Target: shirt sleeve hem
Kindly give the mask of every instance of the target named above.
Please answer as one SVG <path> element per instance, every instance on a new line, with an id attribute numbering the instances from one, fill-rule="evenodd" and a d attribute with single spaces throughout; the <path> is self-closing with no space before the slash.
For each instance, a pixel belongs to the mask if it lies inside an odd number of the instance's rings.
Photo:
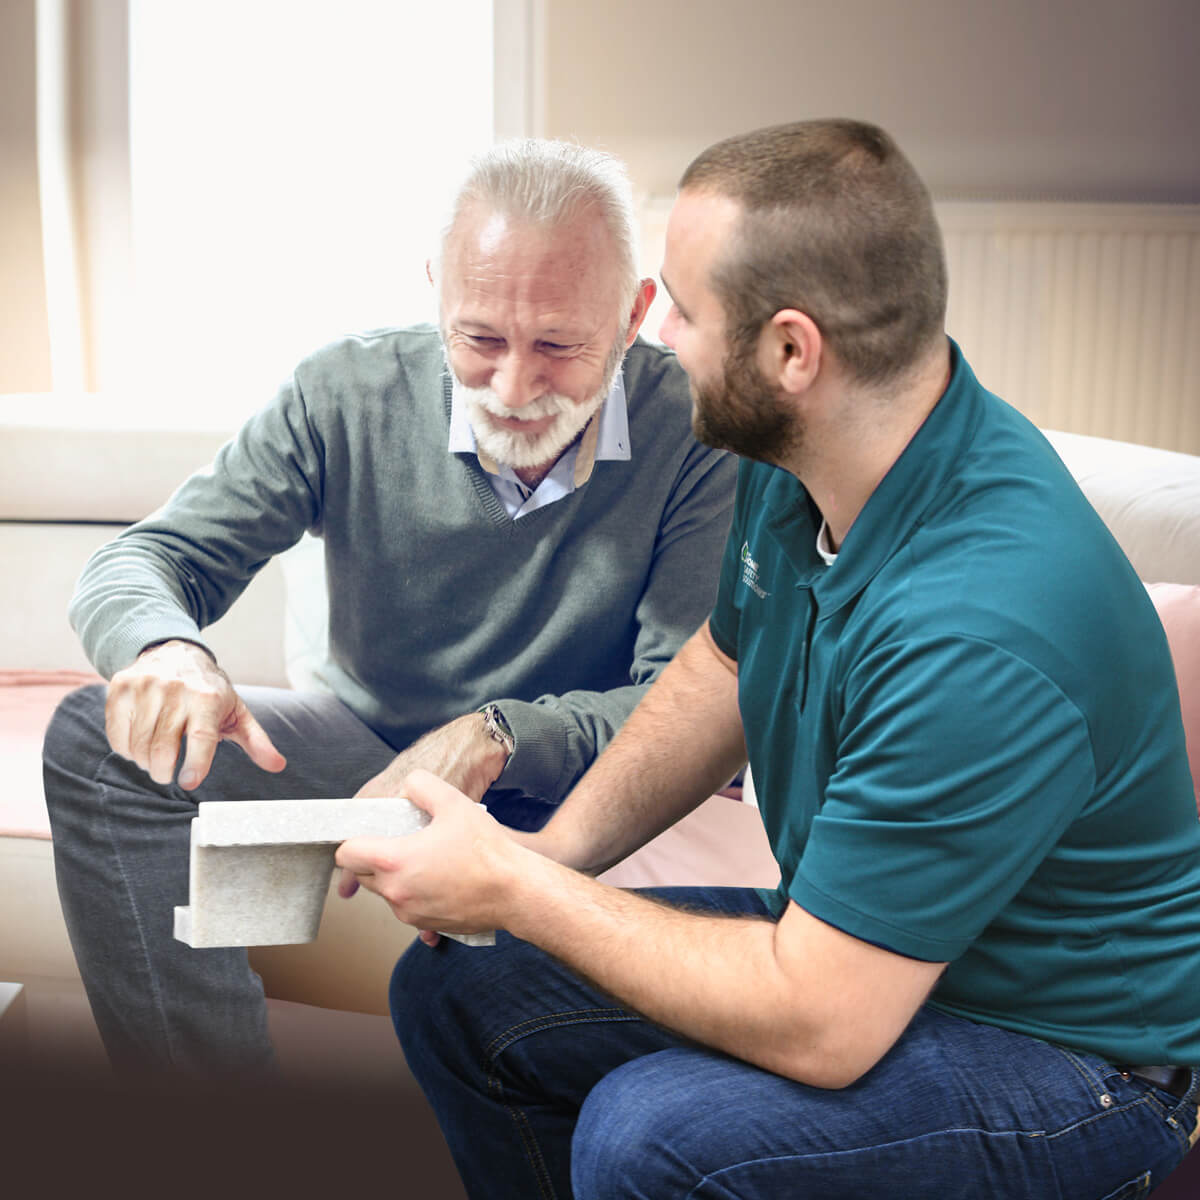
<path id="1" fill-rule="evenodd" d="M 711 637 L 719 650 L 728 657 L 737 661 L 737 649 L 736 642 L 728 637 L 721 629 L 714 616 L 709 617 L 708 626 Z"/>
<path id="2" fill-rule="evenodd" d="M 788 891 L 789 897 L 810 914 L 853 937 L 907 957 L 927 962 L 950 962 L 960 956 L 970 946 L 970 941 L 943 939 L 914 933 L 859 911 L 816 888 L 804 879 L 793 879 Z"/>

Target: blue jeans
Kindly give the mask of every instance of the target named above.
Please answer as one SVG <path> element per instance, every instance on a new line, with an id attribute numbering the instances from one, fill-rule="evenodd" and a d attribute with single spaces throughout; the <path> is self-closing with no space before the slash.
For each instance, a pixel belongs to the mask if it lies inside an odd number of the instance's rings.
<path id="1" fill-rule="evenodd" d="M 471 1198 L 503 1198 L 782 1200 L 847 1198 L 935 1200 L 1123 1200 L 1147 1195 L 1183 1158 L 1196 1122 L 1200 1072 L 1182 1100 L 1093 1056 L 923 1007 L 893 1049 L 863 1079 L 841 1091 L 822 1090 L 783 1078 L 685 1040 L 638 1017 L 530 945 L 501 934 L 494 949 L 468 948 L 443 940 L 435 949 L 416 942 L 399 962 L 392 980 L 391 1014 L 411 1069 L 430 1100 Z M 665 899 L 713 911 L 762 915 L 766 911 L 753 890 L 653 889 Z"/>

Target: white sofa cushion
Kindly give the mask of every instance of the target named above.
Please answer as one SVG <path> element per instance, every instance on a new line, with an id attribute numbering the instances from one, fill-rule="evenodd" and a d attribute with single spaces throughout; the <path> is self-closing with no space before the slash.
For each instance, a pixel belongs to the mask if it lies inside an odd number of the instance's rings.
<path id="1" fill-rule="evenodd" d="M 1200 456 L 1079 434 L 1045 430 L 1048 439 L 1077 480 L 1088 499 L 1108 525 L 1142 580 L 1200 584 Z"/>
<path id="2" fill-rule="evenodd" d="M 31 670 L 92 669 L 67 621 L 67 607 L 79 574 L 91 553 L 118 533 L 121 526 L 97 524 L 0 521 L 0 614 L 0 668 Z M 284 605 L 283 569 L 279 562 L 271 562 L 260 572 L 227 614 L 204 633 L 221 662 L 236 683 L 286 686 L 283 639 L 280 635 Z"/>
<path id="3" fill-rule="evenodd" d="M 128 523 L 142 518 L 160 506 L 189 474 L 208 464 L 230 434 L 221 430 L 146 427 L 144 423 L 132 424 L 100 394 L 0 394 L 0 520 L 70 521 Z"/>

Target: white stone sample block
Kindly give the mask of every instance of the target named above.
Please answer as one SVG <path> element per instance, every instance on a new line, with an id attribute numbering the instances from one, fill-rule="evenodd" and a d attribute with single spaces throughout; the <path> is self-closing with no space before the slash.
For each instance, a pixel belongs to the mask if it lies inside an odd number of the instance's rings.
<path id="1" fill-rule="evenodd" d="M 0 1063 L 11 1063 L 27 1049 L 27 1038 L 28 1034 L 26 1001 L 23 983 L 0 982 Z"/>
<path id="2" fill-rule="evenodd" d="M 189 905 L 175 907 L 174 937 L 195 948 L 293 944 L 313 941 L 317 935 L 339 844 L 357 836 L 389 837 L 410 835 L 429 823 L 428 815 L 405 798 L 343 798 L 333 799 L 224 802 L 201 802 L 191 827 Z M 444 935 L 470 945 L 494 945 L 494 933 Z"/>

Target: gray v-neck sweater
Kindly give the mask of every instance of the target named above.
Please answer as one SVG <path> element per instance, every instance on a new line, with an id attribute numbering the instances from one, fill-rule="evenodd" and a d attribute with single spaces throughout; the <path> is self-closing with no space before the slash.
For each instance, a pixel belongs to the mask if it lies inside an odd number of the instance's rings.
<path id="1" fill-rule="evenodd" d="M 630 712 L 646 687 L 711 610 L 732 501 L 736 459 L 694 442 L 686 378 L 670 351 L 638 341 L 624 363 L 632 461 L 597 461 L 590 479 L 573 494 L 513 521 L 473 455 L 448 453 L 450 384 L 434 327 L 381 330 L 332 343 L 303 361 L 272 403 L 255 415 L 206 469 L 189 478 L 162 508 L 96 553 L 84 568 L 70 617 L 96 669 L 109 678 L 152 642 L 176 636 L 204 643 L 200 631 L 227 610 L 259 568 L 310 530 L 324 539 L 329 602 L 329 660 L 321 672 L 341 701 L 398 750 L 426 731 L 490 701 L 499 701 L 518 743 L 498 786 L 553 800 L 563 797 Z"/>

